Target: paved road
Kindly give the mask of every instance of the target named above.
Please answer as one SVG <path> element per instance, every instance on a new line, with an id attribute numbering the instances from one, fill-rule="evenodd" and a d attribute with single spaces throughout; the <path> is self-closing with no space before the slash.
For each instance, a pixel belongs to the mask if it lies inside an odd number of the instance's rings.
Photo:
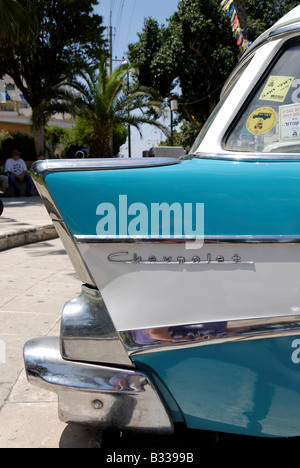
<path id="1" fill-rule="evenodd" d="M 59 334 L 60 316 L 62 308 L 66 302 L 80 293 L 81 287 L 80 283 L 59 240 L 54 240 L 30 245 L 5 251 L 0 253 L 0 289 L 1 293 L 0 302 L 0 343 L 5 344 L 5 356 L 2 355 L 0 366 L 0 448 L 60 447 L 72 443 L 82 445 L 83 439 L 76 440 L 79 435 L 70 433 L 67 426 L 58 421 L 56 396 L 38 389 L 28 384 L 25 376 L 22 352 L 25 342 L 32 337 L 48 335 L 55 335 Z M 86 445 L 95 441 L 86 440 Z"/>
<path id="2" fill-rule="evenodd" d="M 69 426 L 60 422 L 57 415 L 57 403 L 56 396 L 28 384 L 24 371 L 23 354 L 23 346 L 28 339 L 39 336 L 59 334 L 60 317 L 63 306 L 66 302 L 79 294 L 81 290 L 81 284 L 59 239 L 52 239 L 53 233 L 49 227 L 53 224 L 39 197 L 3 199 L 4 212 L 0 219 L 0 281 L 0 448 L 20 448 L 99 447 L 99 434 L 89 429 Z M 8 238 L 11 247 L 22 245 L 22 246 L 4 250 Z M 41 238 L 46 240 L 42 242 L 30 243 Z"/>

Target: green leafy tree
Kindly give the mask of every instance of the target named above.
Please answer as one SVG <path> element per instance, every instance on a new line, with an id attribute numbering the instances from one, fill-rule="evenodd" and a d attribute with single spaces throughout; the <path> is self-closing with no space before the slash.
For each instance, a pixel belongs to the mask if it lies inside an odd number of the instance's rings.
<path id="1" fill-rule="evenodd" d="M 33 137 L 24 133 L 18 132 L 11 134 L 5 132 L 1 132 L 0 137 L 0 161 L 4 164 L 7 158 L 11 153 L 13 149 L 18 148 L 21 154 L 22 159 L 32 162 L 35 158 L 35 151 Z"/>
<path id="2" fill-rule="evenodd" d="M 34 5 L 39 30 L 30 32 L 25 39 L 19 42 L 11 42 L 0 44 L 0 75 L 7 74 L 11 76 L 33 110 L 33 125 L 35 144 L 37 155 L 45 154 L 45 137 L 44 128 L 51 111 L 55 112 L 63 109 L 64 100 L 66 96 L 64 87 L 81 69 L 85 64 L 98 65 L 100 56 L 104 51 L 105 43 L 103 36 L 102 17 L 93 13 L 94 6 L 98 4 L 98 0 L 35 0 Z M 19 0 L 18 3 L 25 8 L 29 0 Z"/>
<path id="3" fill-rule="evenodd" d="M 181 117 L 191 121 L 194 117 L 201 122 L 205 120 L 217 102 L 219 89 L 236 62 L 238 53 L 229 24 L 220 6 L 219 0 L 181 0 L 178 5 L 178 10 L 170 17 L 168 26 L 159 28 L 157 23 L 149 17 L 145 22 L 144 28 L 137 43 L 129 45 L 128 57 L 132 63 L 136 63 L 140 69 L 140 83 L 149 85 L 150 81 L 166 98 L 170 94 L 180 94 L 181 103 L 179 110 Z"/>
<path id="4" fill-rule="evenodd" d="M 248 39 L 253 41 L 261 34 L 267 29 L 271 27 L 278 20 L 292 9 L 300 4 L 299 2 L 294 0 L 265 0 L 257 2 L 254 0 L 245 0 L 246 8 L 246 15 L 248 34 Z"/>
<path id="5" fill-rule="evenodd" d="M 113 153 L 112 139 L 114 131 L 120 131 L 124 125 L 131 125 L 140 130 L 141 124 L 149 124 L 160 128 L 164 131 L 166 131 L 165 127 L 157 121 L 158 116 L 162 115 L 162 103 L 157 92 L 152 89 L 141 85 L 133 80 L 129 87 L 129 72 L 133 78 L 137 71 L 128 65 L 122 65 L 118 67 L 110 74 L 107 69 L 106 59 L 102 56 L 98 72 L 88 69 L 83 76 L 85 81 L 85 87 L 79 83 L 78 88 L 81 92 L 82 96 L 80 117 L 82 121 L 86 122 L 91 131 L 90 154 L 96 157 L 111 157 Z"/>
<path id="6" fill-rule="evenodd" d="M 158 21 L 150 17 L 145 19 L 143 31 L 138 33 L 139 41 L 133 44 L 129 44 L 129 51 L 128 55 L 131 62 L 137 64 L 139 69 L 139 82 L 148 87 L 154 87 L 158 89 L 162 96 L 166 97 L 170 92 L 175 75 L 174 66 L 175 65 L 169 57 L 170 52 L 168 49 L 168 45 L 170 37 L 168 30 L 163 26 L 159 26 Z M 162 67 L 163 56 L 168 57 L 168 66 L 166 61 Z"/>
<path id="7" fill-rule="evenodd" d="M 218 101 L 221 89 L 228 76 L 238 61 L 240 51 L 231 28 L 230 19 L 226 17 L 221 5 L 221 0 L 181 0 L 178 5 L 177 10 L 169 19 L 167 25 L 159 26 L 156 20 L 149 18 L 145 19 L 144 27 L 137 42 L 129 45 L 128 54 L 131 63 L 136 63 L 140 70 L 139 79 L 142 84 L 151 84 L 166 98 L 174 94 L 179 98 L 178 121 L 187 122 L 190 127 L 190 132 L 185 131 L 184 144 L 186 148 L 186 135 L 190 134 L 192 139 L 195 132 L 199 131 Z M 296 6 L 299 2 L 292 0 L 234 0 L 245 35 L 248 40 L 252 41 L 282 16 Z M 190 139 L 190 145 L 194 142 Z"/>

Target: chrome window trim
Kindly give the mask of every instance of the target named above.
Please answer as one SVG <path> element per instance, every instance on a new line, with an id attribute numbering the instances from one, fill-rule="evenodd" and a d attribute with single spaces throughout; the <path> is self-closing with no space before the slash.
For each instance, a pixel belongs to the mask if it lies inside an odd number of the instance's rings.
<path id="1" fill-rule="evenodd" d="M 119 332 L 129 356 L 145 353 L 174 350 L 200 346 L 215 345 L 226 343 L 264 339 L 278 338 L 288 336 L 300 335 L 300 316 L 298 315 L 276 317 L 235 320 L 224 322 L 219 322 L 179 325 L 167 327 L 155 327 L 138 330 L 128 330 Z M 165 336 L 169 334 L 170 338 L 153 339 L 153 343 L 141 344 L 137 342 L 135 336 L 137 332 L 146 336 Z M 190 330 L 189 334 L 184 337 L 173 339 L 171 333 L 176 328 Z M 224 331 L 215 334 L 211 333 L 204 333 L 201 337 L 195 333 L 199 331 L 221 327 L 223 325 Z"/>
<path id="2" fill-rule="evenodd" d="M 272 41 L 270 40 L 275 40 L 289 36 L 295 33 L 299 32 L 300 26 L 300 20 L 293 19 L 279 25 L 275 24 L 273 28 L 272 27 L 266 31 L 255 41 L 253 43 L 249 48 L 243 55 L 239 63 L 239 65 L 243 63 L 245 59 L 247 59 L 250 54 L 255 53 L 256 50 L 267 42 Z"/>
<path id="3" fill-rule="evenodd" d="M 300 21 L 295 22 L 294 18 L 293 20 L 287 22 L 280 25 L 275 25 L 275 28 L 271 28 L 261 35 L 245 52 L 236 66 L 232 73 L 228 78 L 223 87 L 221 93 L 221 97 L 226 94 L 236 76 L 252 57 L 258 49 L 268 42 L 272 40 L 277 40 L 297 33 L 300 29 Z"/>
<path id="4" fill-rule="evenodd" d="M 241 243 L 254 244 L 292 243 L 300 243 L 300 235 L 208 235 L 203 238 L 203 244 L 218 244 L 222 243 L 237 244 Z M 108 244 L 112 243 L 137 244 L 156 244 L 160 243 L 175 244 L 180 244 L 188 242 L 197 242 L 197 239 L 185 238 L 186 237 L 178 238 L 162 238 L 140 237 L 141 238 L 133 237 L 106 237 L 95 235 L 75 235 L 74 240 L 79 244 Z"/>
<path id="5" fill-rule="evenodd" d="M 297 153 L 280 153 L 282 154 L 274 153 L 257 153 L 253 154 L 237 152 L 230 152 L 222 153 L 202 153 L 198 152 L 194 154 L 188 155 L 181 160 L 188 159 L 194 159 L 221 160 L 226 160 L 238 162 L 298 162 L 300 159 L 300 155 Z"/>

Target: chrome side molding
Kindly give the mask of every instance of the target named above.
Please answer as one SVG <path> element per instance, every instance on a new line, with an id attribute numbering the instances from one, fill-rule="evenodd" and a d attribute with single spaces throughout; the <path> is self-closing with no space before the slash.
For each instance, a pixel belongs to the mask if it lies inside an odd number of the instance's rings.
<path id="1" fill-rule="evenodd" d="M 88 362 L 130 367 L 134 367 L 131 356 L 135 354 L 184 348 L 194 346 L 201 346 L 214 345 L 231 342 L 300 335 L 300 315 L 294 315 L 240 319 L 227 321 L 172 324 L 168 326 L 147 328 L 143 329 L 117 331 L 113 324 L 100 292 L 84 284 L 81 295 L 67 303 L 64 308 L 61 321 L 61 353 L 63 358 L 67 360 Z"/>
<path id="2" fill-rule="evenodd" d="M 63 360 L 59 351 L 59 338 L 53 337 L 44 337 L 29 341 L 24 347 L 24 357 L 27 376 L 30 383 L 57 394 L 59 403 L 59 416 L 62 421 L 70 423 L 96 424 L 100 429 L 134 430 L 164 434 L 173 433 L 173 424 L 166 409 L 148 376 L 140 371 Z"/>
<path id="3" fill-rule="evenodd" d="M 178 164 L 180 164 L 180 159 L 169 157 L 163 157 L 153 158 L 149 157 L 147 158 L 133 158 L 129 159 L 125 158 L 98 158 L 76 159 L 53 159 L 37 161 L 32 166 L 31 170 L 33 173 L 35 178 L 40 178 L 44 179 L 47 174 L 51 172 L 76 171 L 103 170 L 128 169 L 144 168 L 164 166 Z"/>
<path id="4" fill-rule="evenodd" d="M 300 315 L 237 320 L 206 323 L 176 325 L 164 327 L 155 327 L 146 329 L 130 330 L 120 332 L 126 348 L 129 355 L 158 351 L 165 351 L 195 346 L 200 346 L 215 345 L 224 343 L 262 339 L 269 338 L 277 338 L 285 336 L 292 336 L 300 334 Z"/>
<path id="5" fill-rule="evenodd" d="M 183 236 L 179 238 L 171 237 L 148 237 L 144 236 L 138 237 L 136 236 L 132 237 L 128 236 L 124 237 L 120 236 L 105 237 L 97 235 L 75 235 L 74 239 L 77 244 L 118 244 L 122 243 L 127 244 L 172 244 L 197 243 L 197 239 Z M 201 241 L 204 244 L 261 244 L 286 243 L 300 243 L 300 235 L 252 235 L 205 235 Z"/>

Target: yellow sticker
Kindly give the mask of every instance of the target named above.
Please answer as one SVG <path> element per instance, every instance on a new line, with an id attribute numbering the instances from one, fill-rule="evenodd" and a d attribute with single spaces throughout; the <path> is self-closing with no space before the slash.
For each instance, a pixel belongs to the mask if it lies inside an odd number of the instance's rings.
<path id="1" fill-rule="evenodd" d="M 260 107 L 251 113 L 251 114 L 247 120 L 247 124 L 246 125 L 247 129 L 250 133 L 259 135 L 267 132 L 273 128 L 277 121 L 277 113 L 273 108 L 269 107 Z"/>
<path id="2" fill-rule="evenodd" d="M 295 77 L 285 76 L 270 76 L 259 98 L 261 100 L 265 100 L 279 102 L 283 103 L 292 83 Z"/>

